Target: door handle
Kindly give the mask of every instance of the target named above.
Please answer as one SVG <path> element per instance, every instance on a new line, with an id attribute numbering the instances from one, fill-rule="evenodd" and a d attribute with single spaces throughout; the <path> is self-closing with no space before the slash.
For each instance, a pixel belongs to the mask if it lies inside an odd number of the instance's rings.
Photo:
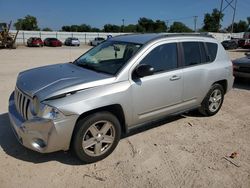
<path id="1" fill-rule="evenodd" d="M 171 81 L 173 81 L 178 80 L 182 77 L 175 75 L 171 77 L 170 80 Z"/>

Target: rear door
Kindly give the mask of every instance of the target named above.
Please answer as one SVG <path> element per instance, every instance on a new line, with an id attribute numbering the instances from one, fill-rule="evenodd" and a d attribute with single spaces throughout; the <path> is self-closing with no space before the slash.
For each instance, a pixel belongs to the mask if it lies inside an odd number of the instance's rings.
<path id="1" fill-rule="evenodd" d="M 207 57 L 205 50 L 205 46 L 203 41 L 192 41 L 188 40 L 190 41 L 182 41 L 181 44 L 182 53 L 183 81 L 183 102 L 187 103 L 187 108 L 196 107 L 194 106 L 199 105 L 204 96 L 205 95 L 203 94 L 207 92 L 207 87 L 208 83 L 206 83 L 207 78 L 207 74 L 206 74 L 209 64 L 209 57 Z"/>

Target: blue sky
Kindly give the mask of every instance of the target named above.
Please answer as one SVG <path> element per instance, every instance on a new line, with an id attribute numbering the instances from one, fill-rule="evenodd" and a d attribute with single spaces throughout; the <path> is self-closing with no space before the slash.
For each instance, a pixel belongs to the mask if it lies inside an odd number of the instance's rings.
<path id="1" fill-rule="evenodd" d="M 125 22 L 125 25 L 130 24 L 135 24 L 140 17 L 147 17 L 153 19 L 169 20 L 169 24 L 175 21 L 181 21 L 193 29 L 193 16 L 198 16 L 198 28 L 202 26 L 203 19 L 205 13 L 210 13 L 214 7 L 219 9 L 220 4 L 220 0 L 156 0 L 152 1 L 142 0 L 126 0 L 122 1 L 114 0 L 90 0 L 92 1 L 84 0 L 70 0 L 72 1 L 61 0 L 0 0 L 0 22 L 8 22 L 11 20 L 15 21 L 19 18 L 21 18 L 28 14 L 37 17 L 39 26 L 40 28 L 49 27 L 56 30 L 60 30 L 62 25 L 80 24 L 85 23 L 90 25 L 93 27 L 97 27 L 102 28 L 104 24 L 109 23 L 121 25 L 124 18 Z M 250 14 L 250 0 L 238 0 L 236 16 L 235 20 L 237 21 L 241 19 L 245 20 Z M 223 24 L 224 27 L 231 23 L 233 13 L 231 9 L 226 9 Z"/>

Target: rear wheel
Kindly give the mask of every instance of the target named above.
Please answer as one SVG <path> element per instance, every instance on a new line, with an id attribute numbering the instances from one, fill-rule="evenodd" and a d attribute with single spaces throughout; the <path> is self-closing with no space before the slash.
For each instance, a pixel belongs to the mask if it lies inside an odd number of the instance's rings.
<path id="1" fill-rule="evenodd" d="M 219 84 L 214 84 L 203 101 L 200 108 L 199 107 L 199 112 L 204 115 L 207 116 L 211 116 L 216 114 L 220 109 L 223 103 L 224 97 L 224 92 L 225 94 L 223 87 Z"/>
<path id="2" fill-rule="evenodd" d="M 117 118 L 112 114 L 108 112 L 98 112 L 87 117 L 79 121 L 78 122 L 74 131 L 72 143 L 72 148 L 78 158 L 86 163 L 90 163 L 98 161 L 103 159 L 113 152 L 115 148 L 120 140 L 121 130 L 120 124 Z"/>

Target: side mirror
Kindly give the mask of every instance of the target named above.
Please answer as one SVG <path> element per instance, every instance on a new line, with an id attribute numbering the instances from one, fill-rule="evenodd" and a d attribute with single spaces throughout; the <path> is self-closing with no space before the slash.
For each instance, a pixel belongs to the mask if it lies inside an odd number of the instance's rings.
<path id="1" fill-rule="evenodd" d="M 154 73 L 154 68 L 152 66 L 144 64 L 141 64 L 137 66 L 135 70 L 135 72 L 136 76 L 140 78 L 143 77 L 151 75 L 155 74 Z"/>

